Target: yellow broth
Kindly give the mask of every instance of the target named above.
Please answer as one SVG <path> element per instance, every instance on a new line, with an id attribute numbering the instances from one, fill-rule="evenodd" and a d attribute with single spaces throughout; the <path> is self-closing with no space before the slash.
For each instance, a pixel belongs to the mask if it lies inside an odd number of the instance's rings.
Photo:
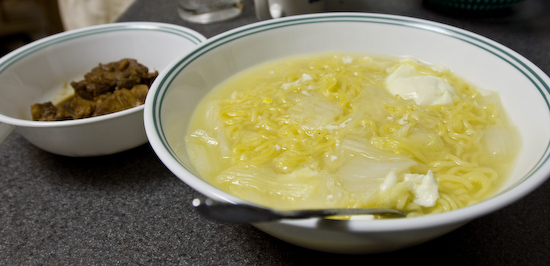
<path id="1" fill-rule="evenodd" d="M 188 154 L 194 166 L 203 178 L 220 189 L 251 202 L 278 209 L 367 207 L 394 208 L 408 212 L 410 217 L 444 212 L 470 205 L 492 196 L 505 180 L 512 167 L 520 146 L 520 140 L 516 129 L 508 121 L 497 93 L 481 92 L 446 68 L 433 66 L 411 58 L 406 58 L 332 52 L 287 58 L 251 68 L 236 75 L 217 87 L 200 103 L 193 116 L 188 133 L 185 137 Z M 414 100 L 390 93 L 388 89 L 388 76 L 404 65 L 422 77 L 430 77 L 453 87 L 452 104 L 421 105 Z M 422 203 L 423 188 L 435 189 L 437 197 L 432 203 Z M 434 184 L 428 184 L 431 174 Z M 409 181 L 419 176 L 416 183 Z"/>

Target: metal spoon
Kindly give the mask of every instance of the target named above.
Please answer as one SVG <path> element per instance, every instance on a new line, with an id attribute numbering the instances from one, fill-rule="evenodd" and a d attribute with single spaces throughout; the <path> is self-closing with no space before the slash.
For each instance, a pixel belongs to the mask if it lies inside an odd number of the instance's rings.
<path id="1" fill-rule="evenodd" d="M 404 212 L 393 209 L 371 208 L 352 208 L 330 209 L 293 210 L 291 211 L 281 211 L 254 206 L 248 205 L 241 205 L 223 202 L 219 202 L 209 198 L 195 198 L 192 203 L 196 210 L 207 218 L 223 222 L 234 223 L 248 223 L 265 222 L 283 219 L 301 219 L 319 217 L 354 215 L 363 215 L 372 214 L 397 217 L 403 217 L 407 215 Z"/>

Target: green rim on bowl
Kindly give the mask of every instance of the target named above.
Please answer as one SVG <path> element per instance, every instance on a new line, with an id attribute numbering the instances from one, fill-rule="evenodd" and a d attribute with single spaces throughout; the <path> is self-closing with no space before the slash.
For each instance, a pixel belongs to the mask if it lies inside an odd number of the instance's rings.
<path id="1" fill-rule="evenodd" d="M 10 54 L 6 55 L 6 61 L 0 65 L 0 74 L 12 64 L 39 50 L 46 49 L 47 47 L 74 39 L 110 32 L 131 31 L 147 31 L 164 32 L 185 38 L 194 44 L 198 44 L 202 42 L 202 40 L 192 33 L 182 28 L 168 24 L 143 22 L 141 23 L 115 23 L 107 25 L 103 25 L 96 27 L 90 27 L 85 29 L 66 32 L 57 35 L 62 35 L 58 38 L 44 38 L 42 42 L 37 42 L 28 49 L 23 52 L 10 56 Z"/>
<path id="2" fill-rule="evenodd" d="M 148 115 L 158 142 L 165 149 L 168 154 L 166 159 L 185 167 L 171 147 L 163 130 L 162 111 L 160 107 L 165 99 L 168 88 L 182 70 L 204 54 L 225 44 L 233 42 L 245 37 L 293 26 L 324 23 L 358 23 L 395 26 L 425 31 L 447 38 L 451 38 L 459 42 L 476 48 L 496 57 L 526 78 L 537 90 L 544 102 L 543 107 L 545 113 L 550 113 L 550 82 L 544 73 L 525 58 L 506 47 L 477 34 L 446 25 L 419 19 L 390 15 L 362 13 L 325 13 L 290 17 L 283 19 L 256 23 L 221 34 L 200 45 L 190 53 L 173 63 L 172 67 L 157 81 L 157 89 L 153 95 L 150 108 L 152 112 Z M 542 155 L 538 158 L 524 175 L 520 177 L 514 185 L 503 191 L 499 195 L 523 184 L 540 169 L 547 166 L 550 154 L 550 141 L 545 139 L 545 143 L 540 143 L 543 149 Z M 537 181 L 529 182 L 524 192 L 535 188 L 537 183 L 544 181 L 537 177 Z"/>
<path id="3" fill-rule="evenodd" d="M 122 22 L 118 23 L 106 24 L 88 27 L 64 32 L 49 36 L 24 46 L 11 52 L 0 58 L 0 74 L 2 74 L 14 64 L 15 64 L 39 51 L 45 50 L 58 44 L 96 35 L 107 33 L 132 32 L 138 31 L 147 32 L 160 32 L 165 33 L 186 39 L 192 44 L 197 45 L 205 41 L 207 39 L 197 32 L 180 26 L 165 23 L 151 22 Z M 101 116 L 89 118 L 82 120 L 55 121 L 55 126 L 74 125 L 74 124 L 85 123 L 107 119 L 107 117 L 118 116 L 128 112 L 133 112 L 137 109 L 130 109 L 110 114 L 106 116 Z M 26 125 L 30 123 L 37 127 L 44 127 L 53 125 L 49 122 L 25 121 Z M 19 119 L 14 119 L 10 117 L 5 117 L 0 114 L 0 117 L 7 123 L 14 125 L 19 125 Z M 143 108 L 143 105 L 136 108 Z"/>

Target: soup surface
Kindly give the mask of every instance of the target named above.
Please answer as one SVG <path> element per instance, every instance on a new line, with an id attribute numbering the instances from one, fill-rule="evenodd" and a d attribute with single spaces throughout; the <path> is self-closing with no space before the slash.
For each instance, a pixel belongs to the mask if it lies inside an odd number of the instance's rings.
<path id="1" fill-rule="evenodd" d="M 479 91 L 444 67 L 431 65 L 412 58 L 367 55 L 332 52 L 288 58 L 258 66 L 238 74 L 214 89 L 200 104 L 193 116 L 188 134 L 185 138 L 188 154 L 195 168 L 204 179 L 226 192 L 264 206 L 280 209 L 351 207 L 367 207 L 394 208 L 406 211 L 410 217 L 444 212 L 463 207 L 480 201 L 494 194 L 511 170 L 520 145 L 517 130 L 508 121 L 497 93 Z"/>

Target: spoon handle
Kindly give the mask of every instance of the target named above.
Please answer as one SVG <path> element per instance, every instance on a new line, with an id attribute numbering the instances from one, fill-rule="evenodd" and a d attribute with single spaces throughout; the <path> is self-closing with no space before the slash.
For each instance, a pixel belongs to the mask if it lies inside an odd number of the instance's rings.
<path id="1" fill-rule="evenodd" d="M 386 215 L 390 215 L 404 218 L 405 214 L 401 211 L 393 209 L 363 208 L 322 209 L 302 210 L 284 211 L 280 211 L 249 205 L 242 205 L 216 201 L 209 198 L 202 199 L 197 198 L 193 200 L 193 205 L 197 211 L 207 218 L 219 221 L 231 223 L 248 223 L 265 222 L 283 219 L 301 219 L 319 217 L 347 215 L 365 215 L 369 214 Z"/>

